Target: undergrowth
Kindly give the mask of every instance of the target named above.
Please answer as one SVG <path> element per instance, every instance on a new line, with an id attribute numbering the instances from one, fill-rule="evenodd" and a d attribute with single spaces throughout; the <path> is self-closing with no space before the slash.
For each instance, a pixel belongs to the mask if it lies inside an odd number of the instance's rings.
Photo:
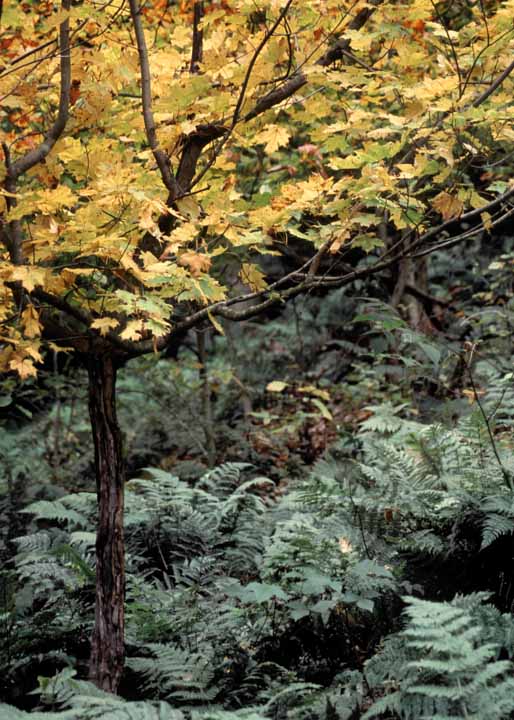
<path id="1" fill-rule="evenodd" d="M 483 415 L 477 410 L 451 428 L 402 419 L 400 409 L 385 405 L 360 424 L 358 455 L 337 444 L 302 477 L 290 480 L 287 493 L 276 496 L 274 483 L 246 464 L 225 463 L 192 482 L 158 468 L 149 469 L 126 485 L 127 594 L 127 667 L 121 692 L 125 699 L 105 696 L 85 681 L 88 642 L 93 620 L 95 495 L 84 491 L 27 505 L 28 531 L 13 540 L 16 550 L 13 566 L 3 573 L 2 654 L 3 695 L 46 718 L 214 718 L 274 718 L 344 720 L 357 717 L 440 718 L 507 718 L 514 709 L 511 659 L 514 648 L 514 625 L 501 573 L 486 571 L 492 550 L 500 567 L 502 548 L 511 546 L 514 522 L 511 449 L 499 442 L 492 448 Z M 39 674 L 41 688 L 32 696 L 18 698 L 16 688 Z M 5 720 L 25 717 L 24 711 L 5 705 L 0 708 Z M 473 579 L 462 596 L 464 575 Z"/>

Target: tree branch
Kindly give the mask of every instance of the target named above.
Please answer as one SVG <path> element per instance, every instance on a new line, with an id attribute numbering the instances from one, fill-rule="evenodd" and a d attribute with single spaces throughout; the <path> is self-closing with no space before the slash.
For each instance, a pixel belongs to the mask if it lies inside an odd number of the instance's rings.
<path id="1" fill-rule="evenodd" d="M 231 135 L 240 117 L 241 110 L 254 66 L 260 54 L 283 20 L 286 16 L 293 1 L 294 0 L 288 0 L 271 27 L 266 32 L 256 48 L 248 65 L 232 118 L 230 126 L 226 129 L 214 151 L 212 157 L 206 165 L 198 174 L 198 175 L 190 180 L 188 190 L 199 182 L 214 163 Z M 196 166 L 201 150 L 200 150 L 194 164 L 195 171 Z"/>
<path id="2" fill-rule="evenodd" d="M 39 146 L 30 151 L 11 165 L 6 179 L 5 186 L 8 191 L 13 192 L 13 190 L 9 190 L 9 185 L 15 187 L 17 179 L 37 164 L 44 160 L 64 131 L 69 115 L 71 80 L 71 55 L 69 37 L 69 19 L 65 18 L 59 27 L 60 78 L 60 92 L 58 112 L 57 118 Z M 70 10 L 71 0 L 62 0 L 61 8 L 65 13 Z"/>
<path id="3" fill-rule="evenodd" d="M 141 8 L 138 0 L 129 0 L 130 12 L 136 38 L 141 76 L 142 108 L 147 139 L 159 169 L 164 184 L 172 196 L 177 196 L 177 185 L 171 169 L 169 158 L 165 152 L 159 147 L 154 119 L 152 110 L 151 77 L 147 47 L 141 17 Z"/>
<path id="4" fill-rule="evenodd" d="M 280 24 L 286 16 L 293 0 L 288 0 L 271 27 L 265 34 L 261 41 L 255 50 L 248 66 L 243 82 L 233 115 L 230 131 L 233 130 L 239 119 L 240 113 L 244 100 L 250 77 L 258 57 Z"/>
<path id="5" fill-rule="evenodd" d="M 177 187 L 171 190 L 166 203 L 170 208 L 176 199 L 187 194 L 198 183 L 213 164 L 236 124 L 241 121 L 246 122 L 291 96 L 307 82 L 307 76 L 300 72 L 293 75 L 281 86 L 271 91 L 261 98 L 253 109 L 241 118 L 240 113 L 249 79 L 248 71 L 234 111 L 231 125 L 227 127 L 221 124 L 208 124 L 200 125 L 183 139 L 179 164 L 176 176 Z M 336 42 L 318 61 L 319 65 L 326 66 L 348 54 L 349 40 Z M 384 0 L 370 0 L 370 6 L 361 10 L 348 25 L 349 29 L 356 30 L 361 28 L 372 14 L 374 10 Z M 262 48 L 285 17 L 291 3 L 289 1 L 271 28 L 257 47 L 249 67 L 250 72 Z M 212 158 L 203 170 L 195 177 L 197 164 L 203 150 L 207 145 L 221 138 L 221 142 L 215 150 Z M 158 256 L 160 244 L 148 234 L 142 240 L 141 245 L 142 249 L 149 249 Z M 172 221 L 169 215 L 160 217 L 159 226 L 161 232 L 169 232 Z"/>
<path id="6" fill-rule="evenodd" d="M 471 103 L 472 107 L 477 107 L 490 97 L 502 84 L 507 77 L 514 71 L 514 59 L 498 77 L 493 81 L 489 87 L 485 90 Z"/>
<path id="7" fill-rule="evenodd" d="M 455 246 L 464 240 L 473 237 L 486 229 L 482 223 L 464 232 L 434 244 L 423 250 L 412 254 L 412 250 L 420 245 L 423 240 L 424 236 L 414 243 L 409 250 L 409 257 L 418 258 L 425 256 L 439 250 Z M 511 207 L 509 210 L 490 221 L 488 228 L 489 230 L 497 226 L 514 215 L 514 207 Z M 514 194 L 514 190 L 510 194 Z M 430 231 L 430 235 L 434 234 Z"/>
<path id="8" fill-rule="evenodd" d="M 292 96 L 308 82 L 308 77 L 301 71 L 294 74 L 282 85 L 272 90 L 258 100 L 253 109 L 246 114 L 243 118 L 245 122 L 250 120 L 284 101 Z M 327 67 L 337 61 L 342 59 L 349 51 L 350 45 L 350 41 L 344 38 L 340 38 L 334 43 L 316 63 L 322 67 Z M 361 10 L 348 25 L 348 29 L 353 30 L 360 30 L 372 15 L 376 7 L 381 4 L 384 0 L 370 0 L 369 6 Z"/>
<path id="9" fill-rule="evenodd" d="M 191 74 L 199 72 L 199 64 L 202 60 L 203 48 L 203 32 L 200 26 L 203 16 L 204 9 L 202 0 L 195 0 L 193 11 L 193 35 L 192 50 L 190 66 L 190 70 Z"/>
<path id="10" fill-rule="evenodd" d="M 500 207 L 510 199 L 514 197 L 514 186 L 501 195 L 480 208 L 475 209 L 467 212 L 458 217 L 447 220 L 436 227 L 429 230 L 415 240 L 410 249 L 418 248 L 428 240 L 439 235 L 443 232 L 457 224 L 461 226 L 471 223 L 481 216 L 485 212 L 490 213 Z M 482 222 L 480 225 L 472 228 L 464 234 L 466 238 L 471 234 L 475 234 L 485 228 Z M 423 251 L 423 255 L 428 254 Z M 433 250 L 429 249 L 430 253 Z"/>

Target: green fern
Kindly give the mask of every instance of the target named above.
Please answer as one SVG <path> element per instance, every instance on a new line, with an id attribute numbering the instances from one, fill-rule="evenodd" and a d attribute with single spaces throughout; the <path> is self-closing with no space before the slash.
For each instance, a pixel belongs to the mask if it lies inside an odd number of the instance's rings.
<path id="1" fill-rule="evenodd" d="M 479 720 L 500 720 L 508 717 L 514 709 L 514 680 L 511 676 L 513 667 L 509 661 L 494 660 L 498 648 L 493 642 L 484 642 L 475 618 L 462 600 L 451 603 L 436 603 L 414 598 L 406 598 L 408 605 L 406 612 L 407 624 L 405 629 L 386 644 L 390 650 L 369 663 L 368 677 L 374 685 L 381 674 L 385 694 L 364 714 L 363 718 L 376 717 L 389 710 L 404 720 L 464 718 Z M 481 598 L 474 597 L 469 604 L 472 608 Z M 393 692 L 388 692 L 388 684 Z"/>
<path id="2" fill-rule="evenodd" d="M 484 498 L 482 505 L 482 510 L 484 515 L 482 531 L 482 550 L 489 546 L 499 538 L 504 535 L 511 535 L 514 531 L 514 498 L 513 493 L 509 492 Z"/>

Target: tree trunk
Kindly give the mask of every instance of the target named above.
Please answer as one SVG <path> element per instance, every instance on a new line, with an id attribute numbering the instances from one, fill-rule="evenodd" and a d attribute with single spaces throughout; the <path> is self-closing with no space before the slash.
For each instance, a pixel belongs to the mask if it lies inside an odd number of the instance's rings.
<path id="1" fill-rule="evenodd" d="M 392 298 L 393 307 L 403 306 L 405 317 L 411 327 L 424 333 L 431 335 L 434 331 L 434 327 L 429 315 L 428 309 L 420 298 L 422 297 L 429 298 L 428 287 L 428 266 L 426 257 L 419 258 L 406 258 L 400 261 L 397 271 L 397 280 Z"/>
<path id="2" fill-rule="evenodd" d="M 120 681 L 124 664 L 124 605 L 125 583 L 123 519 L 124 491 L 124 464 L 122 454 L 122 438 L 116 415 L 116 397 L 115 393 L 116 371 L 115 361 L 108 355 L 91 355 L 89 361 L 89 408 L 95 452 L 95 462 L 98 508 L 98 517 L 96 547 L 96 586 L 95 623 L 92 638 L 89 677 L 101 689 L 115 693 Z"/>

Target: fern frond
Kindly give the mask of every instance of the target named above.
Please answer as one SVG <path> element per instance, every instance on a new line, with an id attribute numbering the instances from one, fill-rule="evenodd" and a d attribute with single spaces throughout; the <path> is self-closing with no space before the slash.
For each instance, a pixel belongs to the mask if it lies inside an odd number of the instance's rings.
<path id="1" fill-rule="evenodd" d="M 437 603 L 410 597 L 405 613 L 408 620 L 407 627 L 392 640 L 393 645 L 402 650 L 394 662 L 396 691 L 378 701 L 364 714 L 363 718 L 375 717 L 386 709 L 392 710 L 407 720 L 424 717 L 431 718 L 474 718 L 484 720 L 498 720 L 509 717 L 514 708 L 514 682 L 511 662 L 494 660 L 497 648 L 494 642 L 484 642 L 482 630 L 466 606 L 475 606 L 483 597 L 475 596 L 464 601 L 461 597 L 452 603 Z M 383 683 L 391 672 L 388 668 L 381 678 Z M 379 666 L 376 659 L 370 680 Z"/>

